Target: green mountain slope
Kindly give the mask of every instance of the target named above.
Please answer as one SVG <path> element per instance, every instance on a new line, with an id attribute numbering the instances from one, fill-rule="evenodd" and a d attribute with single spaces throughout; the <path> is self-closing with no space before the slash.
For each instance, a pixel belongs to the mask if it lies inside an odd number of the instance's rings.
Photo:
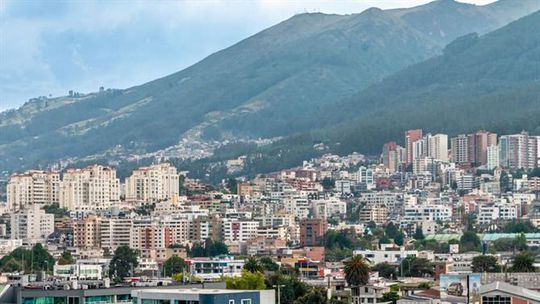
<path id="1" fill-rule="evenodd" d="M 8 169 L 30 167 L 56 160 L 98 155 L 105 157 L 113 155 L 125 157 L 165 148 L 176 144 L 185 137 L 200 139 L 200 134 L 217 133 L 212 136 L 228 138 L 284 136 L 320 127 L 323 121 L 331 122 L 335 113 L 321 119 L 318 114 L 336 101 L 348 98 L 361 89 L 403 68 L 431 57 L 441 52 L 445 44 L 454 38 L 470 32 L 485 33 L 540 8 L 540 0 L 513 0 L 510 7 L 507 0 L 481 7 L 459 3 L 449 0 L 440 0 L 430 4 L 410 9 L 384 11 L 377 9 L 370 9 L 360 14 L 347 15 L 303 14 L 294 17 L 221 51 L 178 73 L 135 87 L 123 90 L 111 90 L 74 97 L 34 100 L 16 110 L 0 113 L 0 168 Z"/>
<path id="2" fill-rule="evenodd" d="M 320 116 L 333 117 L 333 122 L 347 120 L 334 130 L 315 132 L 314 137 L 341 143 L 336 149 L 341 152 L 360 151 L 378 153 L 383 143 L 388 140 L 402 138 L 404 130 L 411 128 L 424 128 L 428 130 L 453 134 L 481 129 L 491 130 L 500 133 L 518 132 L 522 130 L 527 130 L 540 135 L 540 36 L 537 31 L 540 26 L 540 11 L 521 19 L 503 28 L 481 37 L 472 34 L 459 38 L 445 48 L 443 55 L 409 67 L 358 93 L 333 107 L 349 109 L 348 114 L 328 109 Z"/>

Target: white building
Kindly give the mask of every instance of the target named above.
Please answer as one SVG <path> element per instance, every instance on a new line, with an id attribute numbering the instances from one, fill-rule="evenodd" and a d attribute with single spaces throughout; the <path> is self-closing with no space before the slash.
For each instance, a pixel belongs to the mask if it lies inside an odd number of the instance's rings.
<path id="1" fill-rule="evenodd" d="M 224 241 L 235 242 L 244 242 L 250 239 L 257 237 L 259 222 L 252 220 L 228 219 L 224 219 L 222 223 L 222 237 Z"/>
<path id="2" fill-rule="evenodd" d="M 534 136 L 530 136 L 526 131 L 519 134 L 501 136 L 499 146 L 499 157 L 501 166 L 513 169 L 535 169 L 538 165 L 538 138 Z"/>
<path id="3" fill-rule="evenodd" d="M 381 250 L 356 250 L 352 253 L 355 255 L 361 255 L 369 261 L 373 265 L 386 262 L 392 264 L 398 264 L 404 259 L 408 257 L 418 257 L 419 252 L 416 250 L 406 250 L 404 246 L 396 247 L 392 244 L 382 244 Z"/>
<path id="4" fill-rule="evenodd" d="M 187 261 L 190 265 L 191 269 L 190 273 L 206 281 L 212 281 L 221 279 L 222 276 L 240 276 L 244 265 L 244 260 L 235 260 L 231 257 L 226 257 L 224 258 L 194 258 Z"/>
<path id="5" fill-rule="evenodd" d="M 428 146 L 428 156 L 441 161 L 446 162 L 448 161 L 448 135 L 444 134 L 437 134 L 432 136 L 430 135 L 427 136 Z"/>
<path id="6" fill-rule="evenodd" d="M 34 204 L 11 214 L 11 238 L 21 240 L 25 243 L 31 244 L 44 242 L 48 236 L 54 232 L 54 215 L 45 213 L 41 205 Z"/>
<path id="7" fill-rule="evenodd" d="M 502 220 L 506 220 L 517 219 L 519 215 L 519 205 L 515 204 L 508 204 L 501 202 L 497 203 L 493 203 L 480 206 L 479 209 L 477 221 L 481 224 L 488 224 L 495 220 L 501 219 Z"/>
<path id="8" fill-rule="evenodd" d="M 102 218 L 100 222 L 100 243 L 102 248 L 107 248 L 113 252 L 117 247 L 125 245 L 128 246 L 130 245 L 131 237 L 131 229 L 134 221 L 130 218 Z"/>
<path id="9" fill-rule="evenodd" d="M 360 184 L 365 186 L 367 190 L 374 189 L 376 185 L 374 176 L 375 174 L 374 170 L 361 166 L 358 171 L 358 178 L 357 182 Z"/>
<path id="10" fill-rule="evenodd" d="M 103 269 L 102 265 L 98 264 L 90 265 L 92 264 L 75 264 L 61 265 L 55 264 L 53 271 L 55 277 L 58 277 L 64 280 L 99 280 L 103 279 Z"/>
<path id="11" fill-rule="evenodd" d="M 439 220 L 444 221 L 451 220 L 452 214 L 452 209 L 450 206 L 436 205 L 422 205 L 418 206 L 410 206 L 405 208 L 403 222 L 412 222 L 435 221 Z"/>
<path id="12" fill-rule="evenodd" d="M 111 205 L 120 202 L 120 184 L 119 180 L 116 176 L 116 170 L 110 167 L 94 165 L 83 169 L 71 169 L 64 173 L 60 193 L 60 206 L 72 211 L 84 211 L 103 210 L 108 209 Z"/>
<path id="13" fill-rule="evenodd" d="M 497 145 L 487 146 L 487 168 L 488 170 L 492 170 L 500 166 L 499 151 L 499 146 Z"/>
<path id="14" fill-rule="evenodd" d="M 345 216 L 347 211 L 347 205 L 345 201 L 342 201 L 336 198 L 330 198 L 332 199 L 318 200 L 314 200 L 311 202 L 312 206 L 313 214 L 315 218 L 321 218 L 326 219 L 335 216 Z"/>
<path id="15" fill-rule="evenodd" d="M 56 172 L 34 171 L 28 171 L 22 174 L 15 174 L 11 176 L 7 188 L 7 201 L 9 209 L 15 211 L 19 210 L 27 206 L 35 204 L 51 204 L 59 202 L 59 193 L 60 175 Z"/>
<path id="16" fill-rule="evenodd" d="M 174 202 L 178 199 L 179 193 L 179 175 L 175 167 L 167 163 L 158 164 L 147 167 L 142 167 L 134 171 L 130 177 L 126 178 L 126 201 L 148 202 L 167 200 L 171 200 Z"/>

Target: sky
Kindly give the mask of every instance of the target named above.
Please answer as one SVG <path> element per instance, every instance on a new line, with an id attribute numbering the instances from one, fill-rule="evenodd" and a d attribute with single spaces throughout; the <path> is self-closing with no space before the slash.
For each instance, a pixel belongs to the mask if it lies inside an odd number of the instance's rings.
<path id="1" fill-rule="evenodd" d="M 182 70 L 207 56 L 299 13 L 314 12 L 345 14 L 358 13 L 370 7 L 378 7 L 383 9 L 414 6 L 427 3 L 431 0 L 211 0 L 156 1 L 126 0 L 73 0 L 69 1 L 47 0 L 0 0 L 0 111 L 18 107 L 31 98 L 41 96 L 61 96 L 72 90 L 83 93 L 97 91 L 100 86 L 107 88 L 128 88 Z M 459 0 L 479 5 L 487 4 L 495 0 Z"/>

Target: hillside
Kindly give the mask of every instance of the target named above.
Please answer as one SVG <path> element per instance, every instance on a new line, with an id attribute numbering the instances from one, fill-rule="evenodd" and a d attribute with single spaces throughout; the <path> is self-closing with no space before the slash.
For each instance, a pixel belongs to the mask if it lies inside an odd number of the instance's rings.
<path id="1" fill-rule="evenodd" d="M 302 14 L 294 17 L 221 51 L 178 73 L 135 87 L 123 90 L 110 90 L 73 97 L 33 100 L 16 110 L 0 113 L 0 168 L 18 169 L 47 164 L 53 161 L 97 155 L 101 157 L 126 157 L 169 147 L 184 139 L 217 138 L 249 138 L 283 136 L 320 127 L 323 120 L 331 122 L 333 117 L 343 115 L 343 119 L 350 113 L 364 114 L 364 101 L 358 100 L 358 111 L 329 112 L 329 117 L 318 117 L 329 105 L 341 100 L 347 100 L 358 91 L 403 68 L 441 53 L 445 45 L 456 37 L 472 32 L 485 33 L 540 8 L 540 0 L 512 0 L 511 7 L 508 0 L 480 7 L 447 0 L 439 1 L 415 8 L 386 11 L 371 9 L 359 14 L 348 15 Z M 391 98 L 383 103 L 393 104 Z"/>
<path id="2" fill-rule="evenodd" d="M 458 38 L 444 49 L 444 54 L 407 68 L 399 72 L 339 103 L 319 114 L 321 118 L 326 117 L 329 123 L 343 122 L 338 127 L 311 133 L 312 139 L 332 142 L 337 152 L 363 151 L 367 153 L 379 153 L 381 145 L 387 140 L 402 140 L 404 130 L 412 128 L 423 128 L 432 132 L 443 132 L 453 134 L 481 129 L 491 130 L 501 134 L 527 130 L 535 134 L 540 134 L 540 37 L 536 30 L 540 25 L 540 11 L 481 37 L 475 34 L 471 34 Z M 331 109 L 342 108 L 349 109 L 348 114 Z"/>

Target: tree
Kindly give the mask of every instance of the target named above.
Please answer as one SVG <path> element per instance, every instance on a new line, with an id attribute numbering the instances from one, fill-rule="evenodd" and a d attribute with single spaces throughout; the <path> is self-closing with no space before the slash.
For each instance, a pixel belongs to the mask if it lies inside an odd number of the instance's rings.
<path id="1" fill-rule="evenodd" d="M 424 233 L 423 235 L 423 231 L 421 227 L 417 227 L 414 234 L 413 238 L 417 240 L 424 240 L 425 238 Z"/>
<path id="2" fill-rule="evenodd" d="M 167 259 L 163 265 L 163 273 L 166 277 L 167 275 L 171 276 L 175 274 L 183 272 L 184 270 L 187 266 L 186 262 L 181 258 L 177 256 L 173 256 L 168 259 Z"/>
<path id="3" fill-rule="evenodd" d="M 60 265 L 63 265 L 74 264 L 74 260 L 70 251 L 65 250 L 62 254 L 58 261 L 59 266 Z"/>
<path id="4" fill-rule="evenodd" d="M 60 208 L 59 204 L 57 203 L 52 203 L 54 204 L 47 205 L 42 208 L 46 213 L 54 215 L 55 219 L 61 218 L 69 216 L 69 210 L 68 210 L 65 208 Z"/>
<path id="5" fill-rule="evenodd" d="M 391 241 L 388 236 L 384 235 L 383 236 L 379 238 L 379 245 L 384 244 L 391 244 Z"/>
<path id="6" fill-rule="evenodd" d="M 514 240 L 513 244 L 515 249 L 521 251 L 527 250 L 528 248 L 527 241 L 526 237 L 524 233 L 521 233 L 515 237 Z"/>
<path id="7" fill-rule="evenodd" d="M 497 258 L 493 256 L 489 255 L 481 255 L 473 258 L 472 263 L 472 271 L 477 273 L 490 272 L 498 272 L 500 271 L 500 267 L 497 262 Z"/>
<path id="8" fill-rule="evenodd" d="M 39 242 L 33 246 L 31 250 L 32 258 L 32 270 L 37 271 L 43 271 L 41 270 L 51 271 L 53 268 L 55 260 L 43 247 Z"/>
<path id="9" fill-rule="evenodd" d="M 504 233 L 534 233 L 539 231 L 539 229 L 534 226 L 534 224 L 528 220 L 513 220 L 506 224 L 506 225 L 503 230 Z"/>
<path id="10" fill-rule="evenodd" d="M 279 272 L 269 275 L 266 283 L 268 287 L 279 285 L 284 286 L 280 288 L 281 296 L 281 304 L 291 304 L 297 299 L 303 296 L 308 293 L 311 287 L 305 283 L 299 280 L 297 273 L 294 273 L 295 269 L 290 269 L 286 267 L 282 267 Z"/>
<path id="11" fill-rule="evenodd" d="M 335 186 L 335 180 L 331 179 L 332 178 L 325 177 L 322 181 L 321 183 L 323 187 L 324 190 L 330 190 L 334 188 Z"/>
<path id="12" fill-rule="evenodd" d="M 113 278 L 116 282 L 122 281 L 124 278 L 129 276 L 130 274 L 133 275 L 133 268 L 138 266 L 138 251 L 127 246 L 124 245 L 119 247 L 115 250 L 114 254 L 109 266 L 109 276 Z"/>
<path id="13" fill-rule="evenodd" d="M 294 304 L 327 304 L 328 300 L 327 299 L 326 290 L 323 288 L 319 287 L 317 288 L 313 288 L 306 294 L 295 301 Z"/>
<path id="14" fill-rule="evenodd" d="M 229 253 L 228 248 L 226 244 L 220 241 L 214 241 L 209 238 L 204 241 L 204 246 L 199 243 L 194 244 L 187 252 L 189 257 L 212 257 L 220 255 L 225 255 Z"/>
<path id="15" fill-rule="evenodd" d="M 428 260 L 424 258 L 418 258 L 414 257 L 408 257 L 403 260 L 400 266 L 403 272 L 403 276 L 416 277 L 424 277 L 429 274 L 430 276 L 434 274 L 434 265 Z"/>
<path id="16" fill-rule="evenodd" d="M 514 248 L 514 242 L 515 240 L 511 238 L 502 238 L 495 240 L 493 243 L 493 248 L 497 251 L 512 251 Z"/>
<path id="17" fill-rule="evenodd" d="M 273 261 L 270 257 L 261 257 L 259 260 L 260 264 L 263 266 L 266 271 L 270 271 L 274 272 L 279 270 L 279 265 Z"/>
<path id="18" fill-rule="evenodd" d="M 243 270 L 241 276 L 237 277 L 224 277 L 223 280 L 225 281 L 227 289 L 256 290 L 265 289 L 266 287 L 264 279 L 264 275 L 260 272 L 250 272 L 246 270 Z"/>
<path id="19" fill-rule="evenodd" d="M 512 267 L 508 270 L 511 272 L 534 272 L 537 270 L 536 269 L 533 264 L 534 264 L 535 260 L 533 256 L 528 253 L 520 253 L 520 254 L 515 255 Z"/>
<path id="20" fill-rule="evenodd" d="M 398 231 L 400 232 L 394 237 L 394 243 L 399 246 L 403 246 L 404 242 L 404 237 L 405 237 L 402 231 Z"/>
<path id="21" fill-rule="evenodd" d="M 230 193 L 235 194 L 237 194 L 237 190 L 238 182 L 237 180 L 233 178 L 229 178 L 227 181 L 227 189 L 229 189 Z"/>
<path id="22" fill-rule="evenodd" d="M 391 222 L 386 226 L 385 231 L 385 233 L 387 237 L 393 239 L 399 234 L 399 230 L 397 226 L 392 222 Z"/>
<path id="23" fill-rule="evenodd" d="M 393 266 L 386 262 L 385 262 L 374 265 L 372 268 L 372 271 L 377 271 L 379 274 L 379 276 L 389 279 L 395 279 L 397 278 L 396 267 Z"/>
<path id="24" fill-rule="evenodd" d="M 254 257 L 249 257 L 245 262 L 243 268 L 243 269 L 252 273 L 260 272 L 260 273 L 264 272 L 264 267 L 260 262 L 258 258 Z"/>
<path id="25" fill-rule="evenodd" d="M 480 248 L 481 242 L 479 238 L 475 232 L 471 231 L 465 231 L 461 237 L 460 240 L 460 249 L 462 252 L 475 251 L 480 251 Z"/>
<path id="26" fill-rule="evenodd" d="M 369 267 L 366 262 L 361 255 L 355 255 L 347 261 L 344 264 L 345 279 L 350 286 L 359 286 L 366 285 L 369 281 Z"/>
<path id="27" fill-rule="evenodd" d="M 398 293 L 394 291 L 392 291 L 384 293 L 381 299 L 382 302 L 391 302 L 394 304 L 396 304 L 400 297 Z"/>
<path id="28" fill-rule="evenodd" d="M 20 247 L 14 250 L 9 254 L 0 259 L 0 270 L 8 272 L 15 271 L 33 272 L 38 271 L 52 271 L 55 261 L 53 257 L 46 251 L 40 243 L 38 243 L 29 250 L 22 247 Z"/>

